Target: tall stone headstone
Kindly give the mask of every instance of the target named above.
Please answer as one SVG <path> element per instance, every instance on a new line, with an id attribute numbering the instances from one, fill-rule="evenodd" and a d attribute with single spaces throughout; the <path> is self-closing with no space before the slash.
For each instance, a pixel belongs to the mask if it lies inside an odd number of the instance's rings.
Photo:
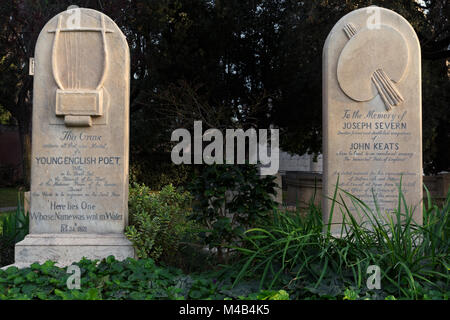
<path id="1" fill-rule="evenodd" d="M 115 23 L 107 16 L 94 10 L 82 8 L 75 8 L 58 14 L 45 25 L 38 38 L 35 50 L 35 67 L 33 99 L 30 234 L 16 245 L 15 256 L 16 264 L 27 264 L 37 261 L 55 260 L 62 265 L 84 258 L 99 259 L 112 255 L 119 259 L 135 256 L 132 246 L 122 233 L 127 222 L 128 181 L 129 127 L 129 82 L 130 66 L 129 49 L 125 37 Z"/>
<path id="2" fill-rule="evenodd" d="M 422 223 L 422 139 L 421 80 L 421 58 L 419 41 L 411 25 L 401 16 L 393 11 L 374 6 L 350 12 L 338 21 L 329 34 L 323 49 L 323 116 L 324 184 L 323 203 L 324 221 L 328 224 L 331 206 L 337 180 L 339 175 L 339 187 L 362 200 L 375 212 L 374 193 L 380 212 L 384 215 L 394 211 L 398 203 L 398 186 L 400 182 L 408 206 L 415 207 L 414 216 L 415 222 Z M 337 204 L 332 217 L 332 232 L 337 233 L 341 230 L 342 214 Z M 353 213 L 358 219 L 357 211 L 343 191 L 337 193 L 343 196 Z"/>

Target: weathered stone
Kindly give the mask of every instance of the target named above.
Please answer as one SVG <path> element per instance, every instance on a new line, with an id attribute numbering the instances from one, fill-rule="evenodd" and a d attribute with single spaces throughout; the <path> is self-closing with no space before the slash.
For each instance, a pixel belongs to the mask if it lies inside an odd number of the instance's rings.
<path id="1" fill-rule="evenodd" d="M 25 214 L 29 214 L 30 210 L 30 202 L 31 196 L 30 191 L 26 191 L 25 193 L 24 191 L 24 200 L 23 209 Z"/>
<path id="2" fill-rule="evenodd" d="M 33 102 L 30 233 L 24 240 L 16 245 L 16 263 L 42 262 L 48 259 L 68 264 L 84 256 L 99 259 L 112 254 L 121 259 L 134 255 L 132 246 L 122 233 L 127 223 L 129 131 L 129 50 L 125 37 L 115 23 L 102 13 L 89 9 L 82 8 L 65 11 L 52 18 L 44 27 L 40 34 L 36 45 Z"/>
<path id="3" fill-rule="evenodd" d="M 273 176 L 275 176 L 274 183 L 276 184 L 275 191 L 275 195 L 273 195 L 273 200 L 277 203 L 279 207 L 282 207 L 283 201 L 282 182 L 282 177 L 280 173 L 277 173 Z"/>
<path id="4" fill-rule="evenodd" d="M 422 223 L 422 153 L 421 104 L 421 62 L 419 41 L 411 25 L 401 16 L 390 10 L 373 6 L 351 12 L 338 21 L 329 34 L 323 49 L 323 112 L 324 192 L 323 203 L 324 221 L 328 224 L 331 206 L 337 180 L 339 175 L 339 186 L 365 202 L 376 213 L 372 190 L 375 195 L 380 211 L 384 216 L 395 209 L 398 203 L 398 186 L 402 177 L 402 189 L 408 206 L 415 207 L 414 220 L 418 223 Z M 337 206 L 333 213 L 331 230 L 336 234 L 341 230 L 342 214 Z M 340 191 L 353 213 L 357 212 L 349 199 Z"/>
<path id="5" fill-rule="evenodd" d="M 314 205 L 319 206 L 321 201 L 322 195 L 322 176 L 320 173 L 312 172 L 299 172 L 291 171 L 286 173 L 286 178 L 285 178 L 287 190 L 286 199 L 286 204 L 293 207 L 303 209 L 309 208 L 312 200 Z"/>
<path id="6" fill-rule="evenodd" d="M 84 257 L 93 260 L 98 259 L 100 260 L 112 254 L 117 260 L 123 260 L 129 257 L 134 257 L 134 252 L 133 248 L 121 234 L 112 234 L 89 234 L 85 235 L 73 234 L 59 234 L 55 236 L 55 234 L 30 234 L 22 241 L 17 244 L 15 248 L 15 262 L 26 266 L 36 262 L 42 263 L 48 260 L 56 261 L 59 266 L 65 266 L 80 260 Z"/>

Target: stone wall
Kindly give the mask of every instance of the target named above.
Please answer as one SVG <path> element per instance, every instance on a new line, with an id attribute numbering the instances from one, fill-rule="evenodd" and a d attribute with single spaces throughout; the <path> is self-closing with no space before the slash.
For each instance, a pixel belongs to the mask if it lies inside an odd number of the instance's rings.
<path id="1" fill-rule="evenodd" d="M 284 181 L 287 187 L 285 203 L 288 206 L 297 206 L 301 208 L 307 208 L 312 198 L 314 197 L 314 202 L 316 205 L 320 205 L 322 194 L 322 173 L 288 171 L 286 173 Z"/>
<path id="2" fill-rule="evenodd" d="M 442 205 L 445 200 L 450 188 L 450 173 L 443 174 L 439 174 L 434 176 L 424 176 L 423 181 L 427 188 L 430 193 L 431 197 L 434 201 L 440 205 Z M 424 198 L 427 198 L 427 194 L 424 188 Z"/>
<path id="3" fill-rule="evenodd" d="M 286 197 L 283 202 L 288 206 L 295 206 L 297 205 L 301 208 L 307 208 L 311 198 L 315 195 L 315 204 L 319 206 L 322 195 L 322 174 L 318 173 L 304 172 L 290 172 L 288 171 L 283 179 L 284 187 L 286 191 Z M 430 193 L 431 197 L 438 205 L 442 205 L 450 188 L 450 172 L 433 176 L 424 176 L 423 180 Z M 424 189 L 424 198 L 427 199 L 426 191 Z"/>
<path id="4" fill-rule="evenodd" d="M 279 171 L 282 172 L 290 171 L 311 172 L 309 171 L 316 172 L 322 172 L 323 164 L 323 158 L 322 154 L 318 154 L 316 161 L 314 161 L 314 154 L 308 154 L 298 155 L 296 154 L 292 155 L 288 153 L 281 150 L 279 157 L 280 164 L 279 165 Z"/>

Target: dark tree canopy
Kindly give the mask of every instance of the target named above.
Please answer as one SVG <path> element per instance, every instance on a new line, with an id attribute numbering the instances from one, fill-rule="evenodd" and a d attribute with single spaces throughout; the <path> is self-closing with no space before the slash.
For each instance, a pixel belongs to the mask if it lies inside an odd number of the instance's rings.
<path id="1" fill-rule="evenodd" d="M 450 98 L 450 82 L 446 62 L 450 57 L 450 4 L 445 0 L 401 0 L 370 1 L 366 0 L 308 0 L 304 1 L 282 0 L 152 0 L 87 0 L 75 2 L 79 6 L 100 10 L 112 18 L 126 35 L 130 46 L 132 75 L 131 92 L 131 157 L 133 173 L 141 178 L 147 175 L 150 184 L 165 183 L 162 175 L 184 177 L 184 171 L 172 166 L 168 153 L 171 148 L 170 136 L 173 129 L 180 127 L 191 128 L 194 120 L 202 120 L 205 128 L 257 127 L 266 129 L 271 123 L 280 129 L 281 147 L 287 151 L 300 154 L 306 152 L 317 153 L 321 151 L 321 91 L 322 48 L 326 37 L 334 24 L 344 15 L 352 10 L 374 4 L 394 10 L 406 18 L 416 30 L 422 47 L 424 168 L 431 173 L 450 169 Z M 1 20 L 0 47 L 0 105 L 10 111 L 19 124 L 24 141 L 24 159 L 28 158 L 31 115 L 32 77 L 28 76 L 28 60 L 33 54 L 37 36 L 44 25 L 52 16 L 72 5 L 73 1 L 14 0 L 3 3 L 0 9 Z"/>

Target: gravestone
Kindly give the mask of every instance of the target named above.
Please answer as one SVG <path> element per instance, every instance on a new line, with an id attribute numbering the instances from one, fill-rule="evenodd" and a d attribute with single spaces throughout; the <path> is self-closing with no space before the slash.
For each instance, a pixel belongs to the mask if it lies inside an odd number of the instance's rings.
<path id="1" fill-rule="evenodd" d="M 324 190 L 322 206 L 324 214 L 324 222 L 328 224 L 331 206 L 337 180 L 339 175 L 339 187 L 362 200 L 375 212 L 374 194 L 381 213 L 385 216 L 394 210 L 398 203 L 398 186 L 400 182 L 408 206 L 415 207 L 414 216 L 415 222 L 422 223 L 422 158 L 421 61 L 419 41 L 411 25 L 401 16 L 393 11 L 374 6 L 350 12 L 338 21 L 329 34 L 323 49 L 323 110 Z M 337 204 L 332 217 L 332 232 L 337 233 L 341 230 L 342 214 Z M 358 211 L 343 191 L 339 191 L 354 214 Z"/>
<path id="2" fill-rule="evenodd" d="M 135 256 L 133 247 L 123 234 L 127 221 L 129 133 L 129 49 L 125 37 L 115 23 L 105 15 L 92 9 L 76 8 L 58 14 L 43 27 L 36 44 L 33 97 L 30 234 L 15 246 L 15 263 L 19 265 L 50 260 L 56 261 L 61 265 L 67 265 L 82 258 L 99 259 L 112 255 L 119 259 Z"/>

